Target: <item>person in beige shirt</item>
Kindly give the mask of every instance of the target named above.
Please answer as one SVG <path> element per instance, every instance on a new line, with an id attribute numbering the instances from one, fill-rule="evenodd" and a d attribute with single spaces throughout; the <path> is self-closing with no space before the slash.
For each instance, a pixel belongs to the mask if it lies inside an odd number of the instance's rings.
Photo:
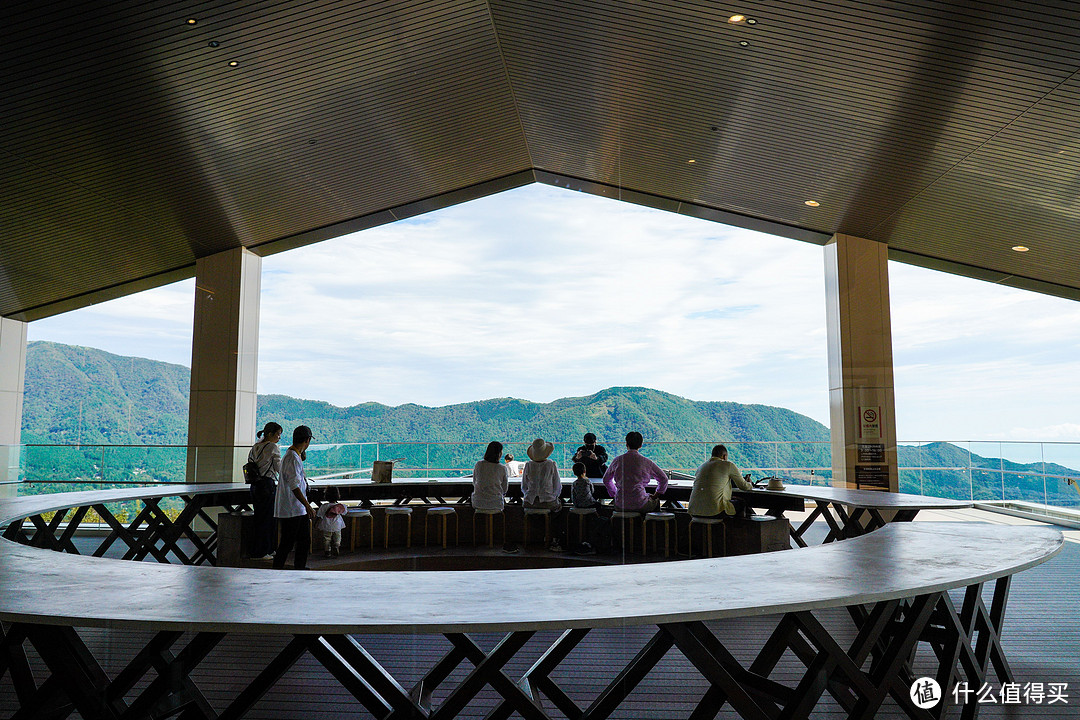
<path id="1" fill-rule="evenodd" d="M 744 490 L 752 490 L 752 486 L 744 479 L 738 467 L 727 459 L 727 450 L 723 444 L 714 446 L 710 458 L 697 469 L 688 508 L 690 515 L 700 517 L 714 517 L 723 514 L 731 516 L 742 512 L 745 506 L 741 499 L 732 499 L 732 485 Z"/>

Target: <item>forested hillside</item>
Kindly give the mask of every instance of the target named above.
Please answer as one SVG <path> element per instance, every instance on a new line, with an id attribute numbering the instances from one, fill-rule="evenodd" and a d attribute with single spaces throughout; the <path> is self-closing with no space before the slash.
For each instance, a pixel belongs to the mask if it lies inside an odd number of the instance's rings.
<path id="1" fill-rule="evenodd" d="M 829 429 L 814 420 L 784 408 L 726 402 L 701 402 L 642 387 L 618 387 L 542 404 L 514 398 L 500 398 L 436 407 L 409 404 L 393 407 L 371 402 L 349 407 L 279 395 L 259 396 L 258 422 L 277 421 L 289 431 L 301 423 L 312 427 L 319 445 L 310 455 L 315 472 L 369 466 L 375 457 L 402 460 L 396 472 L 422 474 L 429 468 L 470 468 L 482 453 L 482 445 L 493 438 L 506 443 L 510 451 L 523 457 L 525 444 L 538 436 L 561 444 L 554 458 L 563 466 L 585 432 L 594 432 L 613 455 L 622 450 L 622 439 L 629 430 L 639 430 L 647 440 L 646 452 L 665 467 L 692 468 L 702 461 L 711 442 L 731 443 L 733 459 L 745 468 L 829 468 Z M 190 372 L 186 367 L 140 358 L 122 357 L 96 349 L 35 341 L 28 346 L 22 437 L 24 444 L 57 444 L 83 447 L 26 448 L 22 456 L 26 479 L 65 479 L 76 482 L 183 480 L 186 461 L 185 449 L 85 447 L 104 445 L 185 445 Z M 902 490 L 967 498 L 975 484 L 975 497 L 1001 497 L 1003 477 L 1007 495 L 1041 492 L 1042 479 L 1032 473 L 1075 475 L 1077 471 L 1058 465 L 1026 464 L 981 457 L 948 442 L 919 447 L 899 447 L 900 466 L 925 469 L 902 471 Z M 1046 488 L 1063 503 L 1072 499 L 1065 489 Z M 363 447 L 337 444 L 369 443 Z"/>

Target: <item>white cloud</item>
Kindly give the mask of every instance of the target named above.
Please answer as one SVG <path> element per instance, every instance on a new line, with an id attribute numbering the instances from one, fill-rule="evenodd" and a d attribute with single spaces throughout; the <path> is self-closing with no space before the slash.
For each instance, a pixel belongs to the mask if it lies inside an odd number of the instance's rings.
<path id="1" fill-rule="evenodd" d="M 190 279 L 138 294 L 124 297 L 29 323 L 27 333 L 28 341 L 43 340 L 99 348 L 118 355 L 133 355 L 190 366 L 192 333 L 194 280 Z"/>
<path id="2" fill-rule="evenodd" d="M 616 385 L 648 385 L 697 399 L 725 399 L 793 406 L 822 420 L 826 415 L 824 312 L 821 250 L 813 246 L 551 188 L 535 186 L 460 206 L 411 222 L 395 224 L 266 259 L 263 301 L 264 318 L 283 316 L 289 307 L 303 306 L 301 327 L 263 324 L 260 381 L 262 391 L 304 393 L 346 404 L 368 400 L 443 404 L 507 394 L 542 401 Z M 323 372 L 293 376 L 301 357 L 313 353 L 342 359 L 331 378 Z M 783 368 L 784 381 L 746 382 L 761 367 Z"/>
<path id="3" fill-rule="evenodd" d="M 644 385 L 699 400 L 728 400 L 788 407 L 827 423 L 828 413 L 822 249 L 814 246 L 544 186 L 536 185 L 264 259 L 259 390 L 348 404 L 369 401 L 438 405 L 497 396 L 515 396 L 540 401 L 589 393 L 613 385 Z M 1080 304 L 890 262 L 898 431 L 902 440 L 1080 440 L 1076 378 L 1080 376 Z M 190 362 L 193 280 L 29 324 L 29 336 L 186 364 Z"/>

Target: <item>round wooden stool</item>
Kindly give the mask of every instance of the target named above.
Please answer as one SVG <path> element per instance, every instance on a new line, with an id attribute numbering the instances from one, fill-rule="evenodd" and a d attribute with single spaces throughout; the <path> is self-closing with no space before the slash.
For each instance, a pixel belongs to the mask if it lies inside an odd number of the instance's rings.
<path id="1" fill-rule="evenodd" d="M 723 518 L 700 517 L 692 517 L 688 534 L 689 556 L 692 560 L 693 554 L 693 538 L 695 525 L 702 527 L 702 534 L 704 545 L 704 555 L 708 558 L 712 558 L 712 530 L 714 526 L 723 524 Z M 721 556 L 726 555 L 726 536 L 723 528 L 721 528 Z"/>
<path id="2" fill-rule="evenodd" d="M 577 525 L 578 529 L 578 542 L 579 544 L 585 541 L 585 528 L 586 518 L 591 515 L 596 516 L 598 513 L 596 508 L 583 508 L 573 507 L 569 510 L 571 515 L 577 516 L 578 521 Z M 574 547 L 570 543 L 569 536 L 567 539 L 568 547 Z"/>
<path id="3" fill-rule="evenodd" d="M 620 539 L 622 551 L 625 553 L 629 547 L 629 552 L 633 552 L 634 544 L 634 526 L 638 520 L 643 522 L 643 513 L 636 511 L 615 511 L 612 515 L 612 523 L 619 521 L 620 531 Z M 629 526 L 629 533 L 626 532 Z M 644 536 L 644 525 L 643 528 L 643 534 Z"/>
<path id="4" fill-rule="evenodd" d="M 670 554 L 670 529 L 675 520 L 675 514 L 670 512 L 657 511 L 647 513 L 644 517 L 643 523 L 642 542 L 642 546 L 643 556 L 648 554 L 647 542 L 648 536 L 648 530 L 651 524 L 653 546 L 657 551 L 659 548 L 656 538 L 656 534 L 657 526 L 662 527 L 664 536 L 664 557 L 667 558 Z"/>
<path id="5" fill-rule="evenodd" d="M 350 518 L 351 533 L 351 545 L 354 550 L 358 548 L 359 521 L 366 518 L 368 522 L 369 545 L 372 551 L 374 548 L 374 541 L 373 518 L 371 511 L 367 509 L 357 508 L 349 508 L 348 515 L 345 517 Z"/>
<path id="6" fill-rule="evenodd" d="M 451 515 L 455 520 L 455 544 L 460 545 L 460 534 L 459 521 L 456 511 L 453 507 L 445 506 L 427 508 L 425 519 L 424 538 L 424 545 L 428 545 L 428 529 L 430 524 L 430 520 L 434 518 L 441 523 L 441 534 L 442 546 L 445 550 L 447 546 L 448 526 L 448 520 Z"/>
<path id="7" fill-rule="evenodd" d="M 404 506 L 388 506 L 385 510 L 384 541 L 384 549 L 389 548 L 389 538 L 391 521 L 393 517 L 405 517 L 407 521 L 406 534 L 406 547 L 411 547 L 411 523 L 412 509 Z"/>
<path id="8" fill-rule="evenodd" d="M 485 509 L 474 509 L 472 519 L 472 530 L 474 545 L 477 545 L 477 517 L 487 518 L 487 539 L 489 547 L 494 547 L 494 520 L 496 516 L 502 518 L 503 532 L 505 537 L 505 515 L 503 510 Z"/>
<path id="9" fill-rule="evenodd" d="M 543 516 L 544 520 L 544 537 L 543 542 L 546 547 L 550 540 L 551 518 L 552 511 L 544 508 L 524 508 L 523 525 L 523 536 L 522 544 L 524 548 L 528 545 L 528 541 L 530 522 L 530 518 L 536 516 Z"/>

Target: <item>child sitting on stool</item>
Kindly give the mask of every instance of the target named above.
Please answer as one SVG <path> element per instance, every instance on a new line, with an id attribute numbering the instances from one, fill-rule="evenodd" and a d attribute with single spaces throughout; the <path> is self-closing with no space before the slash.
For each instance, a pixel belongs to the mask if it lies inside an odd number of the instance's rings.
<path id="1" fill-rule="evenodd" d="M 347 512 L 347 507 L 339 502 L 340 496 L 336 487 L 330 486 L 325 491 L 325 502 L 321 503 L 317 512 L 317 529 L 323 533 L 324 543 L 324 557 L 338 557 L 342 532 L 345 526 L 343 517 Z"/>
<path id="2" fill-rule="evenodd" d="M 575 462 L 572 467 L 572 471 L 575 477 L 572 487 L 571 497 L 575 508 L 598 508 L 602 505 L 595 497 L 595 487 L 592 480 L 586 476 L 587 468 L 582 462 Z M 589 518 L 586 523 L 588 536 L 591 541 L 582 541 L 575 551 L 578 555 L 590 555 L 596 553 L 597 538 L 602 537 L 610 543 L 610 532 L 603 532 L 607 529 L 607 518 L 598 515 L 594 518 Z"/>

